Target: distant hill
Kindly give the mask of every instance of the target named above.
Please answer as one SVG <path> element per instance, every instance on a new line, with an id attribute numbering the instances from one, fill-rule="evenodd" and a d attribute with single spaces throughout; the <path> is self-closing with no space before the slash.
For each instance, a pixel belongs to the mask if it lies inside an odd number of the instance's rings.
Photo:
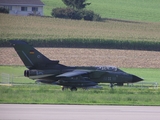
<path id="1" fill-rule="evenodd" d="M 110 18 L 128 20 L 140 21 L 155 22 L 160 22 L 160 0 L 99 0 L 101 1 L 95 0 L 89 0 L 86 2 L 91 2 L 91 5 L 90 5 L 86 8 L 92 10 L 96 13 L 99 14 L 104 18 Z M 65 6 L 62 1 L 63 0 L 42 0 L 42 1 L 45 5 L 44 10 L 44 14 L 47 16 L 51 16 L 51 12 L 53 8 L 60 7 L 65 7 Z"/>

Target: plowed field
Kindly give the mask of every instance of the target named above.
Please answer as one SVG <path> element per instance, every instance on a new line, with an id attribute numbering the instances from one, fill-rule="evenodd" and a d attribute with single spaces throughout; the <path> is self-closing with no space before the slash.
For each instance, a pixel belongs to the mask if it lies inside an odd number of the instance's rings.
<path id="1" fill-rule="evenodd" d="M 125 50 L 121 50 L 101 49 L 85 49 L 67 48 L 37 48 L 37 49 L 52 60 L 60 60 L 60 63 L 63 64 L 70 66 L 90 66 L 107 65 L 111 65 L 119 67 L 132 68 L 130 67 L 137 68 L 160 68 L 160 52 L 150 51 L 143 51 Z M 22 62 L 13 48 L 0 48 L 0 65 L 23 65 L 23 63 Z"/>

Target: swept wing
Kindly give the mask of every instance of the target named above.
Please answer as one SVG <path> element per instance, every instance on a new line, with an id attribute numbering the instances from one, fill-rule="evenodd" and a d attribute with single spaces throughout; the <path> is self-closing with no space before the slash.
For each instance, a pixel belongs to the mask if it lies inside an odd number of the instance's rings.
<path id="1" fill-rule="evenodd" d="M 85 74 L 90 73 L 93 71 L 91 70 L 72 70 L 74 71 L 64 73 L 57 76 L 58 77 L 71 77 L 80 76 Z"/>

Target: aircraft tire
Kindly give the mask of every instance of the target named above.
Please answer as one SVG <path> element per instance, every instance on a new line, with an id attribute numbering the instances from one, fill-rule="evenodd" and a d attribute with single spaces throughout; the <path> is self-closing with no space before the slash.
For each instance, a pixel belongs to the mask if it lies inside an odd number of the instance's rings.
<path id="1" fill-rule="evenodd" d="M 68 89 L 68 88 L 63 86 L 62 89 L 62 91 L 64 91 Z"/>

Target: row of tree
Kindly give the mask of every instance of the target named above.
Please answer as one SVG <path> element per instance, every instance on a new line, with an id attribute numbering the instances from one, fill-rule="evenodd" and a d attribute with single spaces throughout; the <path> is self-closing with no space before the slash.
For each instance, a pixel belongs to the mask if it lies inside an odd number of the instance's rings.
<path id="1" fill-rule="evenodd" d="M 101 16 L 97 14 L 96 14 L 92 11 L 91 10 L 87 10 L 85 9 L 86 7 L 87 6 L 91 4 L 92 3 L 87 3 L 86 0 L 62 0 L 62 2 L 68 7 L 64 8 L 56 8 L 52 9 L 52 16 L 59 18 L 72 19 L 80 20 L 81 19 L 92 21 L 101 21 Z"/>

